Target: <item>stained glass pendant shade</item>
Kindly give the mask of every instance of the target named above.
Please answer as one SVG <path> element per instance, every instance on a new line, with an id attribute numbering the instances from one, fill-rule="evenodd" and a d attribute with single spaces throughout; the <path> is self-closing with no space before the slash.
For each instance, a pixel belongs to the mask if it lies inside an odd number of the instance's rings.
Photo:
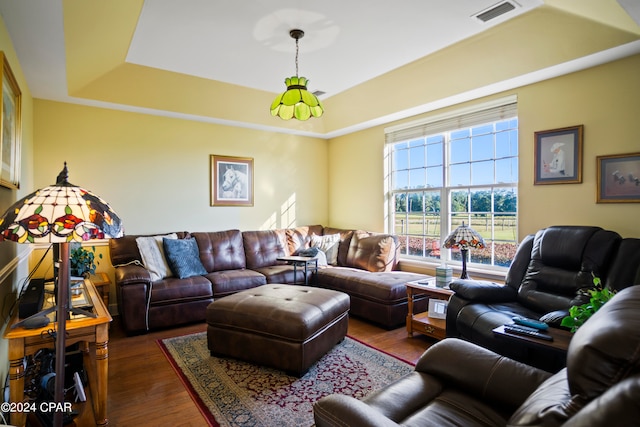
<path id="1" fill-rule="evenodd" d="M 120 237 L 124 234 L 120 218 L 104 200 L 89 191 L 68 182 L 68 173 L 66 164 L 58 176 L 56 184 L 37 190 L 20 200 L 10 207 L 0 220 L 0 240 L 6 240 L 21 243 L 58 243 Z"/>
<path id="2" fill-rule="evenodd" d="M 483 249 L 485 245 L 483 238 L 474 230 L 463 222 L 461 226 L 458 227 L 448 235 L 444 242 L 445 248 L 461 249 L 462 265 L 461 279 L 469 279 L 466 269 L 467 255 L 469 248 Z"/>
<path id="3" fill-rule="evenodd" d="M 277 116 L 285 120 L 293 118 L 303 121 L 312 117 L 321 117 L 324 111 L 324 106 L 317 96 L 307 90 L 307 85 L 308 81 L 306 77 L 298 76 L 298 40 L 304 36 L 304 32 L 298 29 L 290 30 L 290 36 L 296 40 L 296 55 L 295 59 L 296 69 L 296 75 L 285 79 L 287 90 L 276 97 L 271 106 L 271 116 Z"/>

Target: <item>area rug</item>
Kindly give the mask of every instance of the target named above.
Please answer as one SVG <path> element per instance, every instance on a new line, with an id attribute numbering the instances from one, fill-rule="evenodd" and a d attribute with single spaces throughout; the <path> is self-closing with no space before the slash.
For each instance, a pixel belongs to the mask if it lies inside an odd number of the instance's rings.
<path id="1" fill-rule="evenodd" d="M 322 358 L 301 378 L 289 376 L 280 371 L 226 358 L 211 357 L 207 345 L 206 332 L 161 340 L 158 344 L 186 387 L 210 426 L 310 426 L 314 425 L 312 407 L 313 403 L 322 397 L 334 393 L 338 393 L 361 398 L 412 371 L 414 365 L 368 346 L 354 339 L 347 337 Z"/>

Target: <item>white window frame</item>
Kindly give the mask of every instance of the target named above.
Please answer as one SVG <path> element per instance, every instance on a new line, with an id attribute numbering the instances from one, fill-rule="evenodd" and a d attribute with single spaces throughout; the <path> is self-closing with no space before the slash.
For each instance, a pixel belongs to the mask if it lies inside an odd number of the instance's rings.
<path id="1" fill-rule="evenodd" d="M 395 143 L 407 141 L 416 138 L 463 129 L 487 123 L 497 122 L 517 116 L 517 98 L 515 95 L 437 115 L 421 120 L 385 128 L 385 197 L 386 201 L 385 212 L 387 231 L 391 233 L 395 233 L 395 217 L 394 194 L 400 192 L 393 189 L 392 175 L 393 171 L 392 158 L 392 151 Z M 510 183 L 494 183 L 483 185 L 468 185 L 453 187 L 449 181 L 450 153 L 448 147 L 449 141 L 445 141 L 443 145 L 444 169 L 443 184 L 440 190 L 440 213 L 441 223 L 439 240 L 441 245 L 451 229 L 451 217 L 449 209 L 451 193 L 458 190 L 490 189 L 493 195 L 497 188 L 515 188 L 517 197 L 518 182 Z M 403 254 L 401 258 L 418 259 L 430 263 L 445 263 L 455 265 L 460 263 L 452 259 L 450 252 L 442 248 L 440 258 L 412 256 Z M 469 262 L 470 269 L 477 268 L 482 270 L 493 271 L 503 273 L 509 268 L 494 265 L 495 261 L 492 254 L 492 265 Z M 408 193 L 418 191 L 430 191 L 428 187 L 421 189 L 407 189 Z M 518 212 L 516 207 L 515 220 L 515 226 L 517 231 Z M 489 212 L 493 216 L 496 212 Z M 515 243 L 517 246 L 517 235 Z"/>

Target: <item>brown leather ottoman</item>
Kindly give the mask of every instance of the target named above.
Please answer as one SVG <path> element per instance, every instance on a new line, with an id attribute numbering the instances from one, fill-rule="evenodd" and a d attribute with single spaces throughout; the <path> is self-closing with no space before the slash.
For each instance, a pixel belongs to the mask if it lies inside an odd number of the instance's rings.
<path id="1" fill-rule="evenodd" d="M 208 326 L 207 331 L 208 347 L 212 355 L 232 357 L 261 365 L 272 367 L 298 376 L 303 374 L 319 359 L 345 337 L 347 331 L 350 300 L 347 294 L 336 291 L 305 286 L 278 284 L 268 284 L 215 300 L 207 308 L 206 318 Z"/>

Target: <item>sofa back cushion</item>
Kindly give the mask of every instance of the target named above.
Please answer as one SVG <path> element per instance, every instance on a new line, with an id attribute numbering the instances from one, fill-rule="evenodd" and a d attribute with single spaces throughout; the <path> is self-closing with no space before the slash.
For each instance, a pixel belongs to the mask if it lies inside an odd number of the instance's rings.
<path id="1" fill-rule="evenodd" d="M 289 254 L 295 254 L 302 250 L 309 248 L 310 240 L 311 236 L 316 235 L 322 235 L 323 229 L 323 225 L 315 225 L 311 226 L 304 226 L 287 229 L 285 230 Z"/>
<path id="2" fill-rule="evenodd" d="M 195 232 L 191 234 L 196 240 L 199 250 L 200 261 L 207 272 L 242 269 L 246 267 L 245 255 L 241 230 L 225 230 L 227 231 L 209 232 Z"/>
<path id="3" fill-rule="evenodd" d="M 247 231 L 242 233 L 247 268 L 252 269 L 261 268 L 278 264 L 277 258 L 283 256 L 289 255 L 287 241 L 286 233 L 284 229 L 278 230 Z"/>
<path id="4" fill-rule="evenodd" d="M 580 289 L 590 289 L 593 285 L 593 274 L 605 280 L 610 261 L 621 238 L 617 233 L 596 227 L 580 226 L 556 226 L 538 231 L 534 238 L 529 265 L 518 291 L 518 301 L 523 305 L 535 311 L 543 313 L 568 308 Z"/>
<path id="5" fill-rule="evenodd" d="M 347 258 L 347 266 L 374 272 L 392 271 L 396 268 L 397 238 L 394 236 L 386 234 L 374 234 L 356 231 L 352 236 Z"/>

